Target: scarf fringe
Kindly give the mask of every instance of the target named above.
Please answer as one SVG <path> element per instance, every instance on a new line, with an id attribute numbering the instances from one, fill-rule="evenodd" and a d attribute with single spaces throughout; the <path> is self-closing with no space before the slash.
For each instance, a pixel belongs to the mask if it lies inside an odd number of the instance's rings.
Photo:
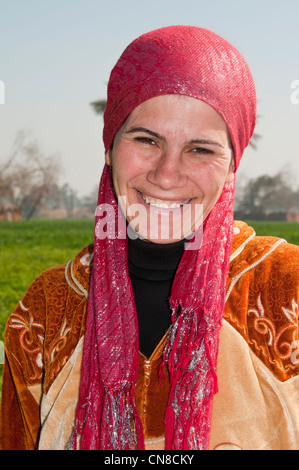
<path id="1" fill-rule="evenodd" d="M 69 450 L 74 450 L 88 448 L 94 448 L 94 450 L 144 450 L 144 439 L 142 425 L 136 409 L 134 393 L 134 385 L 128 385 L 118 390 L 111 390 L 107 388 L 104 391 L 103 404 L 101 420 L 101 433 L 98 437 L 96 445 L 93 433 L 92 422 L 95 418 L 90 410 L 86 413 L 89 417 L 89 423 L 85 422 L 84 436 L 88 438 L 88 442 L 82 442 L 82 447 L 80 447 L 80 441 L 83 430 L 79 431 L 75 426 L 67 448 Z"/>
<path id="2" fill-rule="evenodd" d="M 136 408 L 134 394 L 134 386 L 130 385 L 115 391 L 107 389 L 105 395 L 103 407 L 104 413 L 103 418 L 105 421 L 102 426 L 103 431 L 101 439 L 101 449 L 114 450 L 137 450 L 144 449 L 144 441 L 141 423 Z"/>
<path id="3" fill-rule="evenodd" d="M 162 368 L 167 364 L 171 379 L 172 386 L 170 391 L 169 402 L 173 404 L 168 407 L 165 418 L 166 449 L 170 450 L 197 449 L 203 450 L 208 448 L 209 434 L 211 415 L 211 397 L 218 391 L 216 369 L 216 363 L 219 331 L 220 325 L 207 323 L 202 310 L 185 309 L 175 304 L 173 308 L 173 323 L 164 352 L 163 359 L 159 372 L 160 379 L 163 376 Z M 187 402 L 191 403 L 189 407 L 182 406 Z M 187 408 L 188 413 L 184 412 Z"/>

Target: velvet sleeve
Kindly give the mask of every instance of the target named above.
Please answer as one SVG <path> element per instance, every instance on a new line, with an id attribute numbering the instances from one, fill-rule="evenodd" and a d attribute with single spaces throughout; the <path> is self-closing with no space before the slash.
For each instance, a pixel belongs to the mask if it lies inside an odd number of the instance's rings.
<path id="1" fill-rule="evenodd" d="M 0 450 L 36 450 L 40 428 L 40 402 L 42 393 L 43 371 L 43 347 L 45 328 L 46 306 L 45 296 L 41 280 L 37 278 L 32 284 L 7 321 L 4 340 L 5 348 L 5 361 L 3 371 L 3 379 L 0 414 Z"/>

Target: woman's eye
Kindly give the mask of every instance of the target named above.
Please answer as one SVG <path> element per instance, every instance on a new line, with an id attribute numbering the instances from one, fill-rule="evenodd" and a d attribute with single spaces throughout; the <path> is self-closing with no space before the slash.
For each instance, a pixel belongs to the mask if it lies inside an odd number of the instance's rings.
<path id="1" fill-rule="evenodd" d="M 209 149 L 205 148 L 201 148 L 203 147 L 199 148 L 194 148 L 193 147 L 192 152 L 200 155 L 211 154 L 213 153 L 213 151 Z"/>
<path id="2" fill-rule="evenodd" d="M 139 136 L 135 138 L 136 141 L 146 144 L 150 145 L 154 145 L 157 143 L 154 140 L 148 137 Z"/>

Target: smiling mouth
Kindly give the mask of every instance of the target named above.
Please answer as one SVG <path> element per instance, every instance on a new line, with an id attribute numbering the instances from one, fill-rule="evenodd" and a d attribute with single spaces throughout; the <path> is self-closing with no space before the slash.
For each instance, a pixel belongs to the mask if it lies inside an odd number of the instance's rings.
<path id="1" fill-rule="evenodd" d="M 151 197 L 142 193 L 141 192 L 137 190 L 138 193 L 146 203 L 151 205 L 152 206 L 157 207 L 163 209 L 172 209 L 181 207 L 187 204 L 191 201 L 192 198 L 187 199 L 181 202 L 177 201 L 176 202 L 169 200 L 164 200 L 157 198 Z"/>

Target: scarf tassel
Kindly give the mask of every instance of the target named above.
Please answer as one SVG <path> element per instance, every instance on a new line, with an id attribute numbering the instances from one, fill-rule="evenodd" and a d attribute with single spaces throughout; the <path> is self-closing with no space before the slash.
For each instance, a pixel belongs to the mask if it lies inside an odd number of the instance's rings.
<path id="1" fill-rule="evenodd" d="M 173 313 L 174 322 L 171 329 L 168 342 L 165 347 L 163 359 L 159 373 L 161 378 L 163 366 L 167 364 L 171 378 L 172 387 L 170 391 L 169 402 L 166 413 L 165 419 L 166 449 L 208 449 L 208 440 L 211 416 L 211 397 L 218 391 L 217 382 L 216 365 L 213 357 L 217 358 L 218 330 L 217 326 L 211 329 L 211 325 L 207 329 L 207 323 L 203 314 L 202 310 L 195 310 L 180 308 L 173 306 Z M 190 400 L 189 414 L 183 413 L 184 408 L 183 403 Z M 201 435 L 201 442 L 197 437 Z"/>
<path id="2" fill-rule="evenodd" d="M 75 450 L 89 448 L 96 450 L 144 450 L 144 439 L 141 421 L 138 415 L 135 402 L 135 393 L 133 385 L 125 385 L 123 388 L 115 390 L 105 388 L 104 392 L 102 414 L 100 420 L 102 422 L 100 435 L 95 443 L 95 435 L 92 429 L 92 423 L 94 419 L 90 409 L 87 413 L 84 425 L 85 431 L 79 431 L 77 427 L 74 428 L 67 447 L 68 450 Z M 85 437 L 84 442 L 80 441 L 83 433 Z"/>
<path id="3" fill-rule="evenodd" d="M 105 420 L 102 427 L 102 431 L 100 439 L 100 448 L 111 450 L 140 450 L 144 449 L 144 440 L 141 422 L 136 409 L 133 385 L 128 385 L 118 390 L 106 390 L 104 402 L 102 419 Z"/>

